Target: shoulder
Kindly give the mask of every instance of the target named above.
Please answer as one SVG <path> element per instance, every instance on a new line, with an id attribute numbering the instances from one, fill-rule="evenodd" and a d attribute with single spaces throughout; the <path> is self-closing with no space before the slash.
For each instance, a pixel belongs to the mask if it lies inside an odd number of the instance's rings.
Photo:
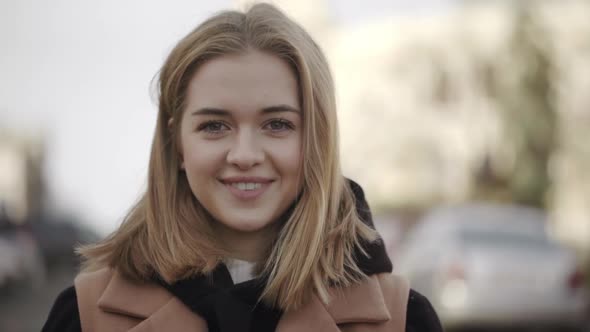
<path id="1" fill-rule="evenodd" d="M 77 332 L 81 331 L 80 321 L 77 302 L 77 297 L 75 288 L 71 286 L 62 291 L 58 296 L 54 304 L 42 329 L 42 332 L 51 332 L 55 331 L 66 332 Z"/>
<path id="2" fill-rule="evenodd" d="M 77 288 L 79 284 L 83 286 L 88 284 L 97 285 L 104 284 L 106 285 L 113 275 L 114 271 L 112 268 L 105 267 L 94 271 L 82 272 L 77 275 L 75 279 L 75 284 Z"/>
<path id="3" fill-rule="evenodd" d="M 98 270 L 87 272 L 85 271 L 77 275 L 74 282 L 77 299 L 79 318 L 84 325 L 86 330 L 89 324 L 93 325 L 98 302 L 112 278 L 114 273 L 113 269 L 106 267 Z"/>
<path id="4" fill-rule="evenodd" d="M 65 332 L 77 332 L 81 331 L 81 326 L 79 302 L 80 297 L 87 300 L 83 301 L 83 305 L 97 299 L 105 288 L 111 278 L 113 273 L 111 269 L 104 268 L 96 271 L 80 273 L 75 279 L 74 286 L 69 287 L 62 291 L 57 297 L 51 309 L 47 319 L 42 329 L 42 332 L 52 332 L 56 331 Z"/>
<path id="5" fill-rule="evenodd" d="M 405 315 L 406 327 L 406 332 L 442 332 L 443 329 L 437 314 L 430 302 L 427 298 L 418 292 L 410 288 L 408 281 L 404 278 L 395 274 L 383 273 L 378 276 L 385 302 L 389 307 L 390 312 L 396 312 L 400 315 Z"/>
<path id="6" fill-rule="evenodd" d="M 382 295 L 383 295 L 385 303 L 391 310 L 393 305 L 400 309 L 400 314 L 405 314 L 406 306 L 407 301 L 409 296 L 410 288 L 408 281 L 404 278 L 398 275 L 393 274 L 389 273 L 380 273 L 376 275 L 376 276 L 380 286 Z"/>
<path id="7" fill-rule="evenodd" d="M 423 331 L 436 332 L 442 332 L 443 330 L 441 323 L 433 307 L 427 298 L 415 290 L 411 289 L 409 293 L 406 324 L 406 332 L 419 332 Z"/>
<path id="8" fill-rule="evenodd" d="M 109 283 L 113 276 L 114 270 L 110 268 L 106 267 L 98 270 L 87 272 L 82 272 L 76 276 L 74 282 L 75 288 L 79 298 L 81 297 L 85 299 L 93 299 L 97 300 L 105 289 Z"/>

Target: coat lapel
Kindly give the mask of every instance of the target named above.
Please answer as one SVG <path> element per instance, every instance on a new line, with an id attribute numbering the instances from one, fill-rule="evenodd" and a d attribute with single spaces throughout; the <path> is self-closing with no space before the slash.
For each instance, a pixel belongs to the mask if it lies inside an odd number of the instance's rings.
<path id="1" fill-rule="evenodd" d="M 355 323 L 376 323 L 386 321 L 390 319 L 390 315 L 385 302 L 379 281 L 376 275 L 372 275 L 360 283 L 343 289 L 333 289 L 331 292 L 332 299 L 326 307 L 327 311 L 331 316 L 336 324 Z"/>
<path id="2" fill-rule="evenodd" d="M 356 285 L 343 289 L 335 289 L 331 290 L 331 302 L 325 306 L 318 297 L 314 295 L 308 304 L 297 310 L 285 313 L 281 319 L 277 328 L 277 332 L 311 331 L 336 332 L 340 331 L 338 324 L 357 323 L 380 323 L 390 320 L 390 315 L 385 302 L 377 276 L 373 275 Z"/>
<path id="3" fill-rule="evenodd" d="M 163 288 L 151 283 L 137 283 L 128 281 L 115 271 L 110 281 L 104 291 L 98 302 L 98 307 L 107 312 L 122 314 L 136 318 L 144 319 L 148 317 L 158 310 L 172 298 L 172 295 Z"/>
<path id="4" fill-rule="evenodd" d="M 150 283 L 141 284 L 129 281 L 115 272 L 98 302 L 99 308 L 105 312 L 123 315 L 142 321 L 128 332 L 147 332 L 164 331 L 193 332 L 207 332 L 207 327 L 205 321 L 197 315 L 193 313 L 181 302 L 166 290 L 158 285 Z"/>
<path id="5" fill-rule="evenodd" d="M 207 332 L 208 330 L 206 321 L 199 316 L 195 314 L 179 300 L 175 298 L 173 298 L 162 307 L 129 331 L 130 332 L 157 332 L 161 331 L 194 332 Z"/>
<path id="6" fill-rule="evenodd" d="M 316 296 L 313 296 L 310 302 L 297 310 L 285 312 L 278 323 L 276 331 L 279 332 L 319 331 L 326 332 L 338 332 L 340 331 L 326 308 Z"/>
<path id="7" fill-rule="evenodd" d="M 179 300 L 159 285 L 151 284 L 138 284 L 127 280 L 115 272 L 98 302 L 99 308 L 106 312 L 122 315 L 141 320 L 130 332 L 176 331 L 181 332 L 207 332 L 206 321 L 194 313 Z M 317 296 L 313 296 L 308 304 L 297 310 L 284 313 L 275 331 L 282 332 L 309 331 L 336 332 L 340 331 L 338 324 L 357 323 L 376 323 L 388 321 L 390 317 L 377 275 L 373 275 L 356 285 L 343 289 L 334 289 L 330 291 L 331 297 L 330 303 L 324 304 Z"/>

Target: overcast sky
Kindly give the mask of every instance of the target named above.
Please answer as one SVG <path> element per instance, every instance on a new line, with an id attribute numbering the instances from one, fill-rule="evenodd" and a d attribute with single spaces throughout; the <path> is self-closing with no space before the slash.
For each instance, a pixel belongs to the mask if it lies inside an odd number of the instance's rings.
<path id="1" fill-rule="evenodd" d="M 0 0 L 0 126 L 44 133 L 47 147 L 46 176 L 51 196 L 57 207 L 79 214 L 101 233 L 112 231 L 131 204 L 144 188 L 151 137 L 155 123 L 156 107 L 149 94 L 150 82 L 175 42 L 206 17 L 218 10 L 231 7 L 233 1 L 196 1 L 192 0 L 140 1 L 21 0 L 17 1 Z M 405 15 L 440 10 L 452 1 L 432 0 L 427 1 L 375 0 L 351 1 L 328 0 L 328 5 L 335 20 L 341 25 L 360 24 L 368 20 L 389 15 Z"/>

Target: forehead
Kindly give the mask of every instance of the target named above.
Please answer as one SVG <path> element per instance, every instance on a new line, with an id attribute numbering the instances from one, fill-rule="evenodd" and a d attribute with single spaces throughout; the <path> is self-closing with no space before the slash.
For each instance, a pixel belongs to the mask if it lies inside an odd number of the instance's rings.
<path id="1" fill-rule="evenodd" d="M 275 55 L 255 50 L 249 50 L 243 53 L 223 55 L 212 59 L 200 66 L 191 79 L 187 91 L 187 109 L 191 111 L 203 107 L 216 107 L 231 110 L 240 110 L 259 109 L 274 105 L 287 105 L 299 110 L 298 89 L 296 76 L 287 62 Z"/>

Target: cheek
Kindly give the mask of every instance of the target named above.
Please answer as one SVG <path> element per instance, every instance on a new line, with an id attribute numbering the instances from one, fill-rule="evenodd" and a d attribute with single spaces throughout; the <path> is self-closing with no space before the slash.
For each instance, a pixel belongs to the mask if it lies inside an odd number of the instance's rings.
<path id="1" fill-rule="evenodd" d="M 273 148 L 271 152 L 275 163 L 278 168 L 284 173 L 283 175 L 295 176 L 298 175 L 302 162 L 301 145 L 299 140 L 294 140 L 286 144 L 282 144 Z"/>
<path id="2" fill-rule="evenodd" d="M 197 178 L 201 175 L 205 175 L 210 176 L 218 170 L 224 159 L 223 149 L 212 144 L 200 144 L 193 142 L 185 145 L 183 153 L 186 173 L 187 172 L 188 177 Z"/>

